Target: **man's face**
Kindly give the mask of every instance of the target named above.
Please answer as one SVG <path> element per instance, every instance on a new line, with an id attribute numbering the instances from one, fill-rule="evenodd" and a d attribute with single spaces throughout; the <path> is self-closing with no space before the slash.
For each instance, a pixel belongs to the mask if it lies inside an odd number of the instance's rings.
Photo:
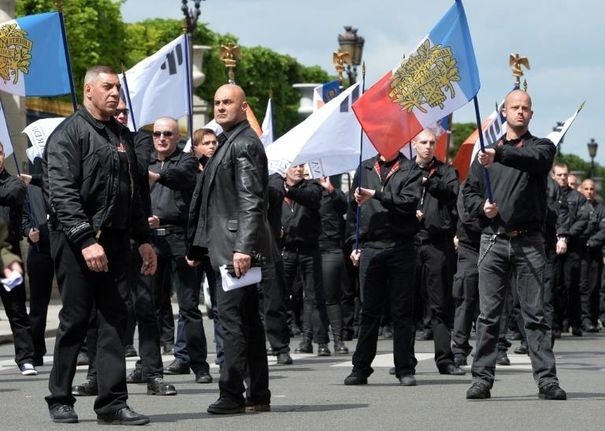
<path id="1" fill-rule="evenodd" d="M 95 80 L 85 85 L 85 97 L 92 105 L 97 112 L 104 120 L 108 120 L 114 115 L 120 100 L 119 92 L 120 84 L 117 74 L 100 73 Z"/>
<path id="2" fill-rule="evenodd" d="M 556 166 L 553 170 L 553 175 L 552 173 L 553 178 L 557 183 L 560 187 L 567 187 L 568 185 L 568 169 L 563 167 Z"/>
<path id="3" fill-rule="evenodd" d="M 290 182 L 291 183 L 297 183 L 304 179 L 304 164 L 300 164 L 302 165 L 298 165 L 290 167 L 286 172 L 286 180 Z"/>
<path id="4" fill-rule="evenodd" d="M 180 138 L 178 131 L 178 124 L 172 119 L 163 118 L 155 121 L 153 128 L 153 141 L 155 149 L 159 157 L 166 157 L 172 154 L 176 148 Z"/>
<path id="5" fill-rule="evenodd" d="M 215 120 L 224 130 L 228 130 L 238 123 L 246 119 L 246 115 L 247 103 L 245 102 L 243 93 L 237 86 L 228 84 L 221 87 L 216 91 L 214 99 L 214 116 Z"/>
<path id="6" fill-rule="evenodd" d="M 207 133 L 202 136 L 201 140 L 195 143 L 193 147 L 193 150 L 196 158 L 199 159 L 204 156 L 209 158 L 213 156 L 216 150 L 218 144 L 216 135 L 212 133 Z"/>
<path id="7" fill-rule="evenodd" d="M 414 138 L 412 143 L 413 147 L 416 151 L 417 156 L 420 161 L 425 162 L 429 162 L 433 159 L 435 150 L 436 141 L 436 137 L 432 132 L 428 130 L 423 130 L 419 135 Z"/>
<path id="8" fill-rule="evenodd" d="M 594 201 L 596 193 L 596 189 L 595 185 L 593 181 L 588 180 L 583 182 L 580 188 L 581 192 L 588 201 Z"/>
<path id="9" fill-rule="evenodd" d="M 128 121 L 128 117 L 129 111 L 126 105 L 122 99 L 120 99 L 120 100 L 114 114 L 114 118 L 123 125 L 127 127 Z"/>
<path id="10" fill-rule="evenodd" d="M 514 128 L 527 128 L 533 115 L 531 100 L 529 96 L 525 92 L 519 91 L 513 91 L 507 96 L 503 110 L 503 114 L 505 117 L 508 125 Z"/>
<path id="11" fill-rule="evenodd" d="M 578 178 L 573 174 L 569 174 L 568 177 L 568 184 L 570 188 L 577 189 L 578 187 Z"/>

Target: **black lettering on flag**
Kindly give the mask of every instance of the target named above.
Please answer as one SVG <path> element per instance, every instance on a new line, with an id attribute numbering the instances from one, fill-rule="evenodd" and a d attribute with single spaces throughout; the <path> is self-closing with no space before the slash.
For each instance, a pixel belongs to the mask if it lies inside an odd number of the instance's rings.
<path id="1" fill-rule="evenodd" d="M 164 70 L 168 69 L 169 74 L 172 75 L 177 74 L 177 68 L 182 64 L 184 59 L 181 44 L 177 44 L 174 50 L 166 55 L 166 61 L 162 64 L 161 69 Z"/>

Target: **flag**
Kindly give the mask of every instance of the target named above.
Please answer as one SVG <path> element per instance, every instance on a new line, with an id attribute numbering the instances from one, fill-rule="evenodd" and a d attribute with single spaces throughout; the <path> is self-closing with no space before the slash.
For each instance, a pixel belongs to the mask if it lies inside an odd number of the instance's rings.
<path id="1" fill-rule="evenodd" d="M 436 122 L 462 106 L 475 96 L 479 89 L 480 83 L 474 52 L 466 18 L 461 1 L 457 0 L 454 4 L 410 55 L 402 61 L 401 65 L 388 72 L 361 97 L 353 106 L 353 110 L 364 130 L 378 151 L 385 156 L 389 157 L 393 155 L 424 128 Z"/>
<path id="2" fill-rule="evenodd" d="M 351 110 L 351 105 L 359 96 L 360 91 L 359 84 L 356 83 L 331 100 L 322 108 L 313 113 L 302 122 L 265 148 L 271 172 L 277 172 L 283 175 L 290 166 L 299 164 L 308 163 L 311 177 L 316 178 L 338 174 L 356 169 L 359 163 L 360 140 L 361 130 L 359 124 Z M 369 158 L 375 155 L 376 151 L 364 135 L 363 143 L 363 158 Z"/>
<path id="3" fill-rule="evenodd" d="M 37 157 L 43 158 L 44 148 L 49 137 L 56 128 L 65 118 L 61 117 L 56 117 L 54 118 L 46 118 L 35 121 L 25 127 L 22 133 L 27 135 L 32 146 L 26 150 L 28 157 L 32 162 Z"/>
<path id="4" fill-rule="evenodd" d="M 315 87 L 313 93 L 313 112 L 319 109 L 339 94 L 341 89 L 339 80 L 334 80 Z"/>
<path id="5" fill-rule="evenodd" d="M 458 171 L 460 183 L 464 180 L 468 174 L 469 168 L 481 147 L 481 141 L 479 135 L 478 128 L 460 145 L 458 152 L 452 163 Z M 489 146 L 498 141 L 501 137 L 505 135 L 507 127 L 505 118 L 502 112 L 504 104 L 504 100 L 502 100 L 482 124 L 482 130 L 485 146 Z"/>
<path id="6" fill-rule="evenodd" d="M 0 101 L 0 142 L 3 146 L 5 157 L 7 157 L 12 154 L 14 150 L 12 144 L 9 131 L 8 130 L 6 118 L 3 106 Z"/>
<path id="7" fill-rule="evenodd" d="M 127 87 L 131 103 L 131 114 L 129 118 L 129 127 L 134 130 L 133 120 L 137 128 L 153 123 L 156 119 L 166 116 L 178 119 L 189 114 L 188 87 L 189 72 L 186 63 L 186 50 L 188 49 L 185 35 L 181 35 L 163 47 L 151 56 L 144 59 L 125 72 L 127 85 L 124 85 L 124 76 L 120 77 L 123 88 Z"/>
<path id="8" fill-rule="evenodd" d="M 55 96 L 71 93 L 71 79 L 68 66 L 67 52 L 63 37 L 61 17 L 58 12 L 51 12 L 22 17 L 0 24 L 0 90 L 20 96 Z"/>
<path id="9" fill-rule="evenodd" d="M 266 146 L 273 142 L 274 135 L 273 132 L 273 124 L 272 105 L 272 101 L 270 98 L 267 103 L 267 107 L 265 116 L 263 120 L 261 128 L 263 133 L 260 135 L 260 139 L 264 146 Z"/>
<path id="10" fill-rule="evenodd" d="M 566 120 L 560 128 L 558 128 L 547 135 L 546 138 L 551 140 L 556 147 L 557 147 L 572 124 L 575 120 L 580 111 L 583 109 L 585 102 L 582 102 L 581 104 L 572 116 Z"/>
<path id="11" fill-rule="evenodd" d="M 435 149 L 435 157 L 441 161 L 447 164 L 448 158 L 449 142 L 449 138 L 451 134 L 451 130 L 452 114 L 451 114 L 438 121 L 436 129 L 436 135 L 437 139 Z"/>

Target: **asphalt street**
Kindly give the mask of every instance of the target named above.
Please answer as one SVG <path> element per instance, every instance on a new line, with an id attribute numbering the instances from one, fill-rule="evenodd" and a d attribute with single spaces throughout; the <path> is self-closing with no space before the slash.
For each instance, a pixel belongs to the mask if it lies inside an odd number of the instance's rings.
<path id="1" fill-rule="evenodd" d="M 165 376 L 177 387 L 178 395 L 170 397 L 148 396 L 144 385 L 129 385 L 131 408 L 152 417 L 148 429 L 167 430 L 477 430 L 597 430 L 605 428 L 605 332 L 578 337 L 566 335 L 555 345 L 558 371 L 562 387 L 568 392 L 568 401 L 539 401 L 528 356 L 511 354 L 511 366 L 498 368 L 491 400 L 469 401 L 465 399 L 465 392 L 471 381 L 470 374 L 459 377 L 439 375 L 432 358 L 432 341 L 417 341 L 416 348 L 418 361 L 416 387 L 403 387 L 387 372 L 392 363 L 391 340 L 380 340 L 373 373 L 367 386 L 345 387 L 343 380 L 351 370 L 351 356 L 318 357 L 314 355 L 294 355 L 294 365 L 280 367 L 270 357 L 270 383 L 272 394 L 272 412 L 226 416 L 214 416 L 206 413 L 207 406 L 217 399 L 218 368 L 213 364 L 214 352 L 209 357 L 214 383 L 205 385 L 193 383 L 193 375 Z M 13 360 L 13 344 L 2 344 L 0 348 L 0 402 L 2 413 L 0 430 L 20 430 L 97 429 L 92 397 L 79 397 L 75 407 L 80 419 L 80 424 L 52 424 L 43 398 L 47 393 L 47 383 L 53 357 L 47 356 L 38 376 L 21 376 Z M 79 383 L 85 379 L 86 367 L 78 367 L 74 382 Z M 132 370 L 136 358 L 128 358 L 127 367 Z M 53 346 L 53 338 L 47 338 L 49 353 Z M 165 365 L 172 360 L 172 356 L 164 356 Z M 293 339 L 292 347 L 296 346 L 300 339 Z M 206 334 L 212 334 L 207 321 Z M 354 342 L 347 342 L 350 349 L 354 349 Z"/>

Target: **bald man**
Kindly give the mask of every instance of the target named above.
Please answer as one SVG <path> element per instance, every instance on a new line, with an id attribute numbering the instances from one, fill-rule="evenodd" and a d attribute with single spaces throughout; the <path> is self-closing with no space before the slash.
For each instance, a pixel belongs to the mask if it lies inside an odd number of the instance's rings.
<path id="1" fill-rule="evenodd" d="M 477 339 L 472 371 L 473 381 L 466 394 L 467 399 L 490 399 L 490 390 L 494 384 L 500 321 L 505 298 L 509 287 L 514 288 L 519 298 L 533 371 L 534 378 L 539 387 L 539 399 L 566 400 L 566 393 L 559 386 L 551 343 L 551 328 L 545 319 L 544 306 L 544 288 L 545 254 L 543 229 L 546 217 L 547 178 L 554 159 L 556 149 L 551 141 L 534 137 L 527 129 L 533 114 L 531 97 L 525 91 L 515 90 L 507 95 L 503 109 L 507 124 L 507 132 L 504 138 L 478 154 L 478 159 L 472 164 L 469 178 L 463 188 L 465 208 L 469 213 L 478 216 L 483 227 L 482 231 L 478 266 L 479 277 L 480 314 L 477 320 Z M 489 173 L 493 197 L 489 199 L 486 188 L 485 169 Z"/>

